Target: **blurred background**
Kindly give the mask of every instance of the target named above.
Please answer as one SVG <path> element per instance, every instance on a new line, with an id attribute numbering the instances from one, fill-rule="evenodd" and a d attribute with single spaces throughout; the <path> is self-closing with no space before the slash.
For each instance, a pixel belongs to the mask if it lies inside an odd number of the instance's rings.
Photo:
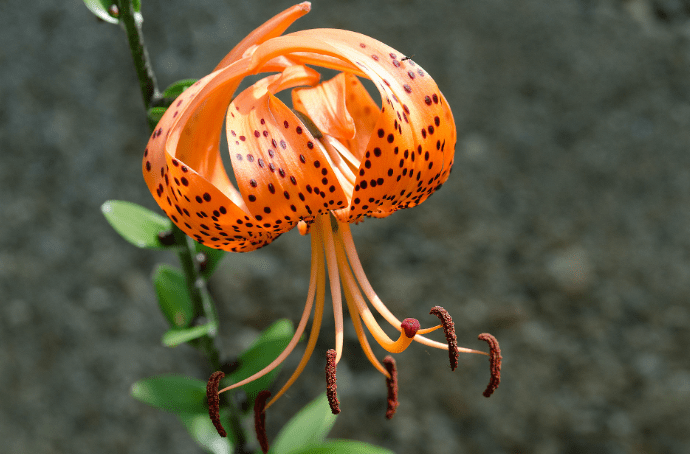
<path id="1" fill-rule="evenodd" d="M 396 418 L 385 421 L 385 380 L 364 359 L 352 329 L 346 332 L 345 354 L 337 372 L 342 411 L 331 435 L 378 444 L 400 453 L 682 453 L 689 444 L 690 410 L 690 152 L 690 3 L 686 0 L 396 0 L 314 1 L 311 12 L 291 28 L 335 27 L 366 33 L 411 56 L 434 77 L 453 109 L 459 134 L 454 171 L 444 188 L 419 207 L 352 227 L 356 244 L 372 285 L 395 314 L 434 324 L 429 307 L 442 304 L 454 315 L 460 345 L 486 349 L 475 337 L 486 330 L 499 338 L 504 356 L 502 385 L 489 400 L 480 395 L 489 379 L 486 357 L 461 356 L 459 369 L 450 373 L 446 353 L 416 345 L 397 357 L 401 397 Z M 175 262 L 171 254 L 138 250 L 116 235 L 98 209 L 108 199 L 126 199 L 157 209 L 139 170 L 148 130 L 125 35 L 118 27 L 98 21 L 79 0 L 44 2 L 0 1 L 0 451 L 10 453 L 200 453 L 176 417 L 135 401 L 129 394 L 131 383 L 157 373 L 183 373 L 205 380 L 211 372 L 196 351 L 185 346 L 165 349 L 159 340 L 168 325 L 158 310 L 149 277 L 156 262 Z M 222 352 L 228 359 L 247 346 L 261 330 L 282 316 L 297 322 L 306 297 L 309 269 L 309 240 L 292 231 L 261 251 L 228 256 L 210 286 L 221 310 Z M 144 32 L 160 85 L 207 74 L 235 43 L 266 19 L 294 2 L 279 0 L 143 0 Z M 301 406 L 325 390 L 323 352 L 333 345 L 333 324 L 328 309 L 326 323 L 308 370 L 267 415 L 270 438 Z M 298 361 L 297 354 L 283 370 L 283 381 Z"/>

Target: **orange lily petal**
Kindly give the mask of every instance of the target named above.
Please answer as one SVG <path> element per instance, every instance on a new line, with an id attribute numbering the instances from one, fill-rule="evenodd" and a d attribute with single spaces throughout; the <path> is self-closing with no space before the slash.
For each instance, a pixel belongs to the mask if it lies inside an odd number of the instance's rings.
<path id="1" fill-rule="evenodd" d="M 304 112 L 312 119 L 319 129 L 341 140 L 357 160 L 361 160 L 380 113 L 380 108 L 373 100 L 359 79 L 351 73 L 340 73 L 336 77 L 313 88 L 305 88 L 293 90 L 293 104 L 298 111 L 301 105 Z"/>
<path id="2" fill-rule="evenodd" d="M 273 17 L 257 28 L 248 35 L 230 51 L 216 67 L 214 71 L 218 70 L 228 65 L 241 58 L 248 49 L 269 39 L 279 36 L 295 21 L 309 12 L 311 7 L 311 2 L 303 2 L 287 9 Z"/>
<path id="3" fill-rule="evenodd" d="M 320 130 L 342 140 L 352 139 L 355 135 L 355 123 L 346 106 L 345 85 L 344 72 L 339 75 L 312 88 L 306 88 L 293 90 L 292 95 L 294 108 L 305 113 Z"/>
<path id="4" fill-rule="evenodd" d="M 249 211 L 266 228 L 277 233 L 289 230 L 299 221 L 347 205 L 346 197 L 328 161 L 315 144 L 316 140 L 290 109 L 270 92 L 292 85 L 314 83 L 319 79 L 314 79 L 305 68 L 303 76 L 287 74 L 303 67 L 293 67 L 281 75 L 271 76 L 256 83 L 241 93 L 230 105 L 226 118 L 226 127 L 231 158 L 238 186 L 245 199 Z"/>
<path id="5" fill-rule="evenodd" d="M 310 53 L 318 60 L 318 54 L 325 55 L 323 66 L 330 64 L 334 58 L 349 61 L 375 82 L 383 100 L 383 106 L 360 166 L 350 208 L 335 213 L 339 220 L 353 222 L 365 215 L 384 217 L 399 209 L 415 206 L 422 202 L 445 182 L 452 167 L 456 136 L 453 117 L 446 101 L 431 77 L 410 59 L 403 59 L 399 52 L 367 36 L 345 30 L 317 29 L 296 32 L 267 41 L 252 56 L 255 65 L 286 52 Z"/>
<path id="6" fill-rule="evenodd" d="M 145 181 L 160 206 L 173 221 L 188 235 L 214 248 L 240 252 L 253 250 L 261 247 L 275 239 L 279 235 L 267 231 L 243 210 L 244 202 L 225 174 L 218 153 L 218 143 L 224 111 L 237 84 L 248 73 L 250 60 L 245 58 L 200 80 L 182 93 L 166 112 L 152 135 L 146 150 L 143 165 Z"/>

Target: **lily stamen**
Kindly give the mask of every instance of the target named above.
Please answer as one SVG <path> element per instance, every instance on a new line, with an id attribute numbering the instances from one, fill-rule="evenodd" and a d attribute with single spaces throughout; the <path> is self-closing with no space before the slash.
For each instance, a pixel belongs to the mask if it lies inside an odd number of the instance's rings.
<path id="1" fill-rule="evenodd" d="M 387 405 L 386 418 L 391 419 L 395 413 L 399 404 L 398 399 L 397 369 L 395 359 L 389 355 L 384 358 L 383 362 L 389 374 L 386 379 L 387 393 Z"/>
<path id="2" fill-rule="evenodd" d="M 430 315 L 435 315 L 440 319 L 441 319 L 444 332 L 448 344 L 448 348 L 451 370 L 454 371 L 457 367 L 459 354 L 457 346 L 457 337 L 456 337 L 454 324 L 450 315 L 442 306 L 435 306 L 430 311 Z"/>
<path id="3" fill-rule="evenodd" d="M 227 433 L 223 427 L 220 420 L 220 401 L 218 389 L 219 382 L 226 375 L 221 371 L 217 371 L 212 374 L 208 380 L 206 392 L 209 411 L 209 416 L 220 437 L 227 437 Z"/>
<path id="4" fill-rule="evenodd" d="M 312 324 L 312 333 L 310 339 L 314 333 L 318 335 L 322 316 L 316 317 L 317 313 L 322 314 L 325 297 L 325 274 L 323 264 L 323 249 L 321 245 L 321 236 L 315 231 L 311 239 L 312 250 L 310 282 L 305 308 L 295 333 L 285 349 L 278 357 L 262 370 L 243 380 L 219 391 L 221 393 L 234 389 L 259 378 L 270 372 L 283 362 L 294 349 L 303 333 L 311 313 L 312 306 L 316 297 L 316 303 L 315 318 Z"/>
<path id="5" fill-rule="evenodd" d="M 331 410 L 333 414 L 340 414 L 339 402 L 337 396 L 336 366 L 336 351 L 332 349 L 327 351 L 327 364 L 325 369 L 327 386 L 327 397 Z"/>
<path id="6" fill-rule="evenodd" d="M 490 369 L 491 375 L 489 384 L 483 394 L 487 398 L 491 396 L 494 391 L 498 388 L 501 378 L 501 363 L 502 359 L 501 352 L 497 339 L 492 335 L 488 333 L 483 333 L 478 336 L 478 340 L 484 340 L 489 344 L 490 350 L 489 356 L 490 358 Z"/>
<path id="7" fill-rule="evenodd" d="M 255 401 L 254 410 L 254 419 L 256 435 L 262 451 L 265 454 L 267 454 L 269 450 L 269 446 L 267 436 L 265 424 L 265 413 L 266 407 L 265 405 L 266 401 L 271 395 L 270 391 L 264 390 L 259 392 Z"/>

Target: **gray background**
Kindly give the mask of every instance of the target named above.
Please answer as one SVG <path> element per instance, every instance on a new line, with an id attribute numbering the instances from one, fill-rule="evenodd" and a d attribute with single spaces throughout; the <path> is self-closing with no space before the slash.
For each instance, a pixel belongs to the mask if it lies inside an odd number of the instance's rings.
<path id="1" fill-rule="evenodd" d="M 351 1 L 314 1 L 313 11 L 292 28 L 343 27 L 369 34 L 411 56 L 433 75 L 454 110 L 459 136 L 454 173 L 442 190 L 421 206 L 352 228 L 370 282 L 397 315 L 433 323 L 427 308 L 440 303 L 454 315 L 461 345 L 484 348 L 475 335 L 488 330 L 500 339 L 505 358 L 503 383 L 491 400 L 480 396 L 488 377 L 486 358 L 465 356 L 454 374 L 448 370 L 446 353 L 415 345 L 399 357 L 401 405 L 393 421 L 385 421 L 385 381 L 365 360 L 350 328 L 339 372 L 342 410 L 332 434 L 380 444 L 401 453 L 680 453 L 688 441 L 690 394 L 689 340 L 690 250 L 690 3 L 681 0 Z M 155 262 L 174 260 L 169 254 L 138 250 L 121 240 L 103 220 L 98 208 L 106 199 L 124 199 L 155 207 L 141 177 L 140 160 L 148 135 L 138 88 L 122 30 L 94 19 L 80 1 L 36 2 L 2 0 L 0 10 L 0 453 L 184 453 L 199 452 L 175 417 L 140 404 L 128 395 L 132 382 L 159 373 L 182 373 L 205 379 L 210 371 L 192 348 L 164 349 L 159 342 L 165 326 L 148 279 Z M 261 251 L 228 257 L 211 286 L 221 308 L 223 352 L 230 357 L 249 343 L 259 330 L 282 316 L 297 321 L 307 293 L 309 241 L 292 232 Z M 206 74 L 240 38 L 291 1 L 144 0 L 145 32 L 161 85 Z M 329 315 L 313 362 L 291 391 L 268 414 L 271 438 L 290 415 L 324 389 L 323 352 L 332 346 L 332 322 Z"/>

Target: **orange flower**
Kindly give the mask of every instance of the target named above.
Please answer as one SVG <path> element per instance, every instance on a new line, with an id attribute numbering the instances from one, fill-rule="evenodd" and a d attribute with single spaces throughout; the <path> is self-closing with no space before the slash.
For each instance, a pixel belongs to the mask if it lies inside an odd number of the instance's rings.
<path id="1" fill-rule="evenodd" d="M 329 388 L 335 389 L 335 365 L 341 358 L 343 347 L 342 293 L 364 352 L 374 366 L 391 382 L 393 374 L 375 358 L 361 324 L 387 352 L 402 353 L 413 341 L 451 351 L 451 363 L 456 352 L 486 353 L 455 347 L 450 318 L 443 323 L 448 343 L 440 343 L 421 336 L 443 325 L 421 330 L 416 319 L 398 320 L 379 299 L 364 274 L 348 226 L 367 217 L 385 217 L 399 209 L 413 207 L 423 202 L 447 180 L 453 163 L 456 133 L 452 112 L 433 79 L 407 56 L 369 37 L 349 31 L 330 29 L 306 30 L 280 36 L 291 23 L 309 11 L 310 4 L 305 2 L 282 12 L 257 29 L 230 52 L 212 72 L 189 88 L 170 106 L 153 133 L 144 154 L 143 171 L 148 187 L 163 210 L 182 230 L 206 246 L 240 253 L 261 248 L 297 225 L 302 233 L 312 235 L 311 277 L 306 306 L 294 336 L 285 351 L 264 370 L 226 389 L 236 388 L 263 375 L 281 363 L 298 343 L 314 307 L 314 316 L 305 354 L 295 373 L 267 406 L 271 404 L 292 384 L 306 364 L 316 344 L 324 308 L 326 272 L 330 283 L 335 323 L 335 354 L 329 354 L 330 375 Z M 224 169 L 219 148 L 221 131 L 224 120 L 231 161 L 238 188 L 234 187 Z M 376 321 L 366 301 L 401 335 L 392 341 Z M 273 73 L 257 81 L 232 99 L 243 77 L 263 73 Z M 369 78 L 380 92 L 382 108 L 374 102 L 359 78 Z M 342 71 L 329 81 L 319 83 L 320 75 L 306 64 Z M 293 111 L 274 95 L 291 88 Z"/>

